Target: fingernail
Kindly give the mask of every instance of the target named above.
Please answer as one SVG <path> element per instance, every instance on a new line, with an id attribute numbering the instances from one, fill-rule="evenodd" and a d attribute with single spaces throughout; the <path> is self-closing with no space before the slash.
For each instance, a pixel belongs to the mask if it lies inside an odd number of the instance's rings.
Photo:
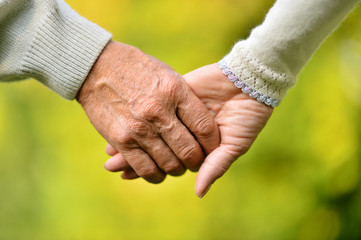
<path id="1" fill-rule="evenodd" d="M 212 185 L 213 184 L 209 185 L 207 189 L 200 195 L 198 197 L 201 199 L 206 195 L 212 186 Z"/>

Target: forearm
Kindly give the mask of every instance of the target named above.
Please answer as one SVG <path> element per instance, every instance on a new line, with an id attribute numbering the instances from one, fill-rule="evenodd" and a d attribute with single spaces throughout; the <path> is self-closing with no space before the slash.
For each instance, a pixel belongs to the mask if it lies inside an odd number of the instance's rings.
<path id="1" fill-rule="evenodd" d="M 12 81 L 27 78 L 35 78 L 58 93 L 65 98 L 70 99 L 74 98 L 97 58 L 105 46 L 111 38 L 111 34 L 80 16 L 74 11 L 62 0 L 0 0 L 0 81 Z"/>
<path id="2" fill-rule="evenodd" d="M 357 4 L 360 0 L 278 0 L 267 15 L 265 21 L 259 26 L 253 30 L 249 38 L 236 44 L 231 53 L 225 57 L 225 63 L 233 73 L 251 88 L 263 95 L 274 99 L 281 100 L 285 95 L 290 87 L 294 85 L 298 74 L 308 61 L 319 46 Z"/>

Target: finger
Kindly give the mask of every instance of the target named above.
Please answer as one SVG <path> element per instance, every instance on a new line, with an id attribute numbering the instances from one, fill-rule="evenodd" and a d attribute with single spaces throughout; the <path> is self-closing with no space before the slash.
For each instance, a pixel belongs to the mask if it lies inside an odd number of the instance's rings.
<path id="1" fill-rule="evenodd" d="M 214 119 L 208 111 L 202 102 L 192 93 L 189 93 L 186 98 L 182 98 L 178 106 L 177 113 L 180 119 L 183 123 L 195 137 L 207 155 L 219 146 L 220 142 L 220 138 L 219 129 Z"/>
<path id="2" fill-rule="evenodd" d="M 226 146 L 223 145 L 216 149 L 206 158 L 199 171 L 196 178 L 195 189 L 197 195 L 200 199 L 207 193 L 212 185 L 218 178 L 222 177 L 224 173 L 228 170 L 231 165 L 237 158 L 234 154 L 230 153 Z"/>
<path id="3" fill-rule="evenodd" d="M 131 180 L 139 178 L 139 177 L 136 172 L 132 169 L 128 169 L 124 171 L 121 175 L 122 179 L 129 180 Z"/>
<path id="4" fill-rule="evenodd" d="M 126 170 L 132 168 L 121 153 L 118 153 L 111 158 L 104 164 L 104 168 L 109 171 L 112 172 L 117 172 Z"/>
<path id="5" fill-rule="evenodd" d="M 106 146 L 105 152 L 110 156 L 113 156 L 119 152 L 108 143 Z"/>
<path id="6" fill-rule="evenodd" d="M 172 120 L 167 124 L 163 124 L 162 129 L 159 131 L 161 136 L 163 139 L 178 158 L 184 165 L 188 169 L 192 171 L 198 171 L 198 170 L 203 162 L 204 158 L 204 154 L 202 148 L 185 126 L 176 118 Z"/>
<path id="7" fill-rule="evenodd" d="M 159 137 L 157 138 L 145 139 L 144 138 L 142 143 L 140 144 L 147 153 L 151 156 L 153 160 L 157 163 L 158 167 L 166 173 L 173 176 L 179 176 L 185 173 L 186 169 L 182 163 L 175 155 L 166 143 Z"/>
<path id="8" fill-rule="evenodd" d="M 161 171 L 150 156 L 140 148 L 133 148 L 131 149 L 120 149 L 120 152 L 125 158 L 128 162 L 131 167 L 137 174 L 139 176 L 151 183 L 158 183 L 162 182 L 165 178 L 166 177 L 165 173 Z"/>

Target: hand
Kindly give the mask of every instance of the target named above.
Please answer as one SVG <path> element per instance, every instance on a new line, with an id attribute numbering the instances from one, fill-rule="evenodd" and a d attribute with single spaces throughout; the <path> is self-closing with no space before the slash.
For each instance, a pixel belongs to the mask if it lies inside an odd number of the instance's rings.
<path id="1" fill-rule="evenodd" d="M 203 197 L 207 192 L 212 184 L 226 172 L 231 165 L 237 158 L 246 153 L 251 146 L 271 115 L 274 109 L 251 98 L 233 85 L 222 72 L 217 63 L 207 66 L 203 67 L 185 75 L 186 82 L 207 107 L 210 112 L 215 118 L 220 130 L 221 136 L 221 142 L 220 146 L 207 156 L 197 175 L 196 184 L 196 193 L 199 197 Z M 133 171 L 129 168 L 124 157 L 109 146 L 107 146 L 107 153 L 113 157 L 105 165 L 114 171 L 119 170 L 125 170 L 123 178 L 129 176 L 130 179 L 136 177 Z"/>
<path id="2" fill-rule="evenodd" d="M 184 76 L 188 84 L 196 95 L 201 99 L 211 113 L 215 118 L 220 130 L 221 136 L 221 142 L 220 146 L 207 156 L 198 173 L 196 181 L 196 192 L 199 197 L 203 197 L 207 192 L 213 183 L 224 174 L 235 160 L 247 152 L 260 132 L 264 127 L 273 112 L 273 108 L 261 103 L 245 94 L 232 83 L 222 72 L 217 63 L 196 70 Z"/>
<path id="3" fill-rule="evenodd" d="M 204 152 L 209 153 L 219 145 L 219 130 L 213 118 L 209 113 L 206 108 L 185 83 L 182 77 L 167 65 L 131 46 L 111 41 L 106 47 L 95 64 L 78 94 L 77 99 L 84 109 L 93 125 L 104 138 L 119 152 L 124 156 L 137 175 L 152 183 L 158 183 L 164 180 L 166 174 L 177 176 L 183 174 L 187 168 L 194 171 L 198 170 L 204 159 Z"/>

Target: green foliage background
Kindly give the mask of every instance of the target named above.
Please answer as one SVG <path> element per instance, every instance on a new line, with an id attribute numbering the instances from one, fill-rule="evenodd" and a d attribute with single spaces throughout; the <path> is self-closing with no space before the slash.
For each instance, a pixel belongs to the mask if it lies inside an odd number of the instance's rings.
<path id="1" fill-rule="evenodd" d="M 320 49 L 301 74 L 297 85 L 277 108 L 268 124 L 250 151 L 236 162 L 226 175 L 214 185 L 211 192 L 201 201 L 194 194 L 195 173 L 188 173 L 180 178 L 169 177 L 162 185 L 152 185 L 139 180 L 128 182 L 120 180 L 119 174 L 107 173 L 102 167 L 107 157 L 104 152 L 105 142 L 92 127 L 79 105 L 62 99 L 34 80 L 0 85 L 0 240 L 35 239 L 77 239 L 81 240 L 110 239 L 215 239 L 269 240 L 298 239 L 302 240 L 351 239 L 361 239 L 360 143 L 361 137 L 361 11 L 357 8 Z M 90 1 L 68 0 L 69 4 L 82 15 L 113 32 L 115 40 L 133 45 L 171 65 L 182 74 L 204 65 L 216 62 L 226 54 L 237 40 L 247 37 L 252 28 L 261 22 L 274 1 L 268 0 L 98 0 Z"/>

